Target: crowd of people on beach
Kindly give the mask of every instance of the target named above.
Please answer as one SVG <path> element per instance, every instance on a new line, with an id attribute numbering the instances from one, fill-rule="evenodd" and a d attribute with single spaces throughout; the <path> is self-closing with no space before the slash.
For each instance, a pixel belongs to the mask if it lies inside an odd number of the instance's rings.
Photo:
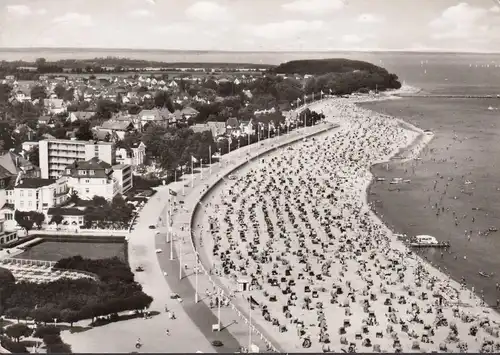
<path id="1" fill-rule="evenodd" d="M 249 290 L 244 292 L 243 299 L 249 302 L 253 310 L 253 318 L 287 351 L 380 352 L 406 351 L 491 352 L 500 351 L 500 328 L 497 315 L 491 313 L 474 294 L 424 262 L 419 256 L 408 249 L 374 216 L 366 202 L 366 189 L 372 178 L 368 168 L 376 162 L 383 161 L 414 140 L 419 133 L 404 129 L 398 121 L 388 116 L 375 114 L 358 107 L 347 99 L 322 102 L 324 115 L 340 124 L 338 129 L 281 149 L 263 158 L 243 171 L 233 180 L 225 180 L 222 193 L 212 196 L 206 220 L 208 233 L 204 240 L 205 248 L 209 248 L 214 262 L 214 269 L 236 292 L 242 283 L 248 283 Z"/>

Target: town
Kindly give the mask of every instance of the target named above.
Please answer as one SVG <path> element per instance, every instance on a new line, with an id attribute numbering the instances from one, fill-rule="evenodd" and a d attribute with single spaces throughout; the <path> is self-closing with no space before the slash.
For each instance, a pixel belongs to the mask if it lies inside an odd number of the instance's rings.
<path id="1" fill-rule="evenodd" d="M 149 74 L 150 68 L 142 68 L 141 73 L 72 75 L 68 74 L 42 74 L 31 80 L 20 80 L 14 75 L 7 75 L 0 82 L 0 102 L 2 109 L 0 176 L 0 218 L 3 224 L 0 246 L 12 243 L 25 232 L 45 230 L 75 232 L 86 229 L 99 229 L 127 231 L 145 196 L 151 193 L 151 187 L 170 182 L 190 171 L 192 158 L 200 164 L 207 164 L 234 150 L 317 121 L 320 114 L 306 110 L 299 112 L 292 109 L 314 99 L 314 87 L 310 82 L 312 75 L 267 74 L 262 70 L 241 68 L 226 72 L 222 69 L 189 68 L 190 74 L 174 75 L 161 73 Z M 115 216 L 116 202 L 129 207 Z M 19 67 L 20 72 L 33 72 L 36 67 Z M 315 99 L 320 99 L 326 92 L 318 90 Z M 111 213 L 102 213 L 107 207 Z"/>

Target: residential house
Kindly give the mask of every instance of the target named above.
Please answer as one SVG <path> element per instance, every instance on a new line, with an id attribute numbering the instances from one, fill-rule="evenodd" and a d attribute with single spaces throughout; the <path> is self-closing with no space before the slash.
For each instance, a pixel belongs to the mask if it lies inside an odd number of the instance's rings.
<path id="1" fill-rule="evenodd" d="M 0 156 L 0 166 L 7 170 L 12 176 L 17 176 L 21 173 L 26 177 L 40 177 L 41 172 L 39 168 L 26 159 L 20 155 L 11 151 L 10 151 Z"/>
<path id="2" fill-rule="evenodd" d="M 39 142 L 29 141 L 27 141 L 22 143 L 22 150 L 26 152 L 30 152 L 31 151 L 35 148 L 38 148 Z"/>
<path id="3" fill-rule="evenodd" d="M 95 112 L 85 111 L 77 111 L 73 112 L 70 112 L 68 116 L 68 120 L 71 122 L 74 122 L 79 120 L 84 121 L 90 120 L 95 114 Z"/>
<path id="4" fill-rule="evenodd" d="M 53 126 L 54 122 L 55 122 L 53 118 L 54 117 L 48 116 L 42 116 L 38 118 L 38 125 L 42 125 Z"/>
<path id="5" fill-rule="evenodd" d="M 181 114 L 185 119 L 189 119 L 198 115 L 199 113 L 200 112 L 191 107 L 186 107 L 181 110 Z"/>
<path id="6" fill-rule="evenodd" d="M 226 123 L 222 122 L 213 121 L 209 121 L 205 124 L 207 124 L 211 131 L 214 138 L 225 134 L 226 132 Z"/>
<path id="7" fill-rule="evenodd" d="M 254 130 L 253 120 L 248 120 L 250 121 L 241 121 L 240 124 L 240 130 L 241 134 L 247 135 L 251 135 L 255 134 L 255 128 Z"/>
<path id="8" fill-rule="evenodd" d="M 46 214 L 49 208 L 60 206 L 66 202 L 69 198 L 69 190 L 66 178 L 56 179 L 28 178 L 21 177 L 16 180 L 13 190 L 14 209 L 16 210 L 28 212 L 29 211 L 36 211 Z"/>
<path id="9" fill-rule="evenodd" d="M 167 108 L 158 109 L 156 108 L 151 110 L 143 110 L 138 114 L 138 118 L 140 129 L 144 129 L 144 127 L 148 124 L 168 125 L 169 116 L 171 115 Z"/>
<path id="10" fill-rule="evenodd" d="M 202 133 L 207 131 L 211 131 L 211 128 L 207 125 L 209 124 L 205 124 L 201 123 L 203 124 L 195 124 L 191 126 L 190 127 L 191 130 L 196 133 Z"/>
<path id="11" fill-rule="evenodd" d="M 123 189 L 118 179 L 113 176 L 113 169 L 111 165 L 95 157 L 86 161 L 76 161 L 65 168 L 64 174 L 68 179 L 68 185 L 72 191 L 75 191 L 81 199 L 88 200 L 92 199 L 95 196 L 101 196 L 108 200 L 110 200 Z"/>
<path id="12" fill-rule="evenodd" d="M 17 90 L 15 95 L 14 98 L 16 101 L 20 102 L 31 101 L 31 95 L 29 91 L 27 90 Z"/>
<path id="13" fill-rule="evenodd" d="M 54 224 L 50 224 L 49 223 L 49 227 L 54 229 L 58 227 L 66 230 L 65 225 L 69 228 L 78 228 L 84 225 L 85 221 L 85 208 L 71 207 L 63 208 L 65 207 L 54 207 L 47 210 L 47 222 L 50 223 L 50 222 L 54 216 L 59 215 L 62 217 L 62 223 L 58 226 Z"/>
<path id="14" fill-rule="evenodd" d="M 237 134 L 239 132 L 240 124 L 237 118 L 233 117 L 231 117 L 227 119 L 226 124 L 226 134 L 229 135 Z"/>
<path id="15" fill-rule="evenodd" d="M 63 100 L 61 99 L 44 99 L 44 106 L 47 111 L 51 114 L 58 114 L 66 112 L 67 108 Z"/>
<path id="16" fill-rule="evenodd" d="M 130 149 L 120 148 L 116 150 L 116 159 L 117 163 L 130 165 L 135 167 L 141 165 L 145 163 L 146 153 L 146 145 L 142 142 L 134 143 Z"/>
<path id="17" fill-rule="evenodd" d="M 121 120 L 115 120 L 109 119 L 111 120 L 106 121 L 99 127 L 99 131 L 102 131 L 110 133 L 115 133 L 120 140 L 125 138 L 126 133 L 130 132 L 135 131 L 135 127 L 133 123 L 129 121 Z"/>

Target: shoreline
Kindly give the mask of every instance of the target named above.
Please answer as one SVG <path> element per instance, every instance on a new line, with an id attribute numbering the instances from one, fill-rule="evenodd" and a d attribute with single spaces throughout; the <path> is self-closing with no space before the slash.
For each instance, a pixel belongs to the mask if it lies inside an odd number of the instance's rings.
<path id="1" fill-rule="evenodd" d="M 410 250 L 401 242 L 395 239 L 393 234 L 380 218 L 376 215 L 370 207 L 367 197 L 369 187 L 372 182 L 374 177 L 370 170 L 373 165 L 390 161 L 392 157 L 401 150 L 412 146 L 416 146 L 413 152 L 406 160 L 412 159 L 418 156 L 419 152 L 431 141 L 433 135 L 426 135 L 423 130 L 393 116 L 385 116 L 385 119 L 407 126 L 405 128 L 399 127 L 408 134 L 408 127 L 412 127 L 414 133 L 405 145 L 397 146 L 391 151 L 380 159 L 370 162 L 370 166 L 365 169 L 361 175 L 363 179 L 360 192 L 361 194 L 363 206 L 369 211 L 371 220 L 387 232 L 387 238 L 390 239 L 390 244 L 397 246 L 396 250 L 400 250 L 403 253 L 408 253 Z M 454 286 L 460 290 L 459 284 L 451 280 L 443 273 L 434 267 L 430 268 L 431 264 L 414 255 L 411 256 L 415 258 L 412 266 L 423 266 L 431 276 L 439 280 L 447 283 L 447 285 L 443 286 L 446 292 L 451 292 L 449 287 Z M 482 313 L 482 307 L 478 307 L 478 298 L 471 294 L 469 297 L 462 294 L 462 298 L 468 298 L 468 301 L 473 301 L 469 305 L 475 309 L 476 313 Z M 352 107 L 351 105 L 355 106 L 359 108 L 356 104 L 355 100 L 339 100 L 337 99 L 332 101 L 336 103 L 340 102 Z M 384 116 L 363 108 L 362 110 L 373 116 Z M 455 300 L 453 295 L 446 298 L 451 305 Z M 291 345 L 285 340 L 280 342 L 285 347 Z M 475 307 L 472 303 L 476 303 Z"/>
<path id="2" fill-rule="evenodd" d="M 400 148 L 392 154 L 381 160 L 373 162 L 368 171 L 371 178 L 366 186 L 364 197 L 365 205 L 369 208 L 372 218 L 392 233 L 393 238 L 396 233 L 384 222 L 383 217 L 378 215 L 374 207 L 370 204 L 369 193 L 372 186 L 376 181 L 376 176 L 372 173 L 374 166 L 390 163 L 397 163 L 401 164 L 417 159 L 423 149 L 431 142 L 434 137 L 434 133 L 430 134 L 426 134 L 422 129 L 411 123 L 401 118 L 384 114 L 385 117 L 389 117 L 399 122 L 404 129 L 420 133 L 416 138 L 407 145 Z M 431 262 L 422 257 L 418 253 L 413 252 L 414 256 L 420 259 L 420 262 L 425 264 L 432 268 L 436 274 L 441 274 L 443 278 L 451 280 L 457 288 L 461 286 L 459 282 Z M 377 112 L 358 105 L 359 103 L 397 99 L 402 97 L 389 96 L 385 99 L 369 100 L 353 103 L 357 106 L 376 115 L 382 115 Z M 410 150 L 410 156 L 397 160 L 393 159 L 402 153 Z M 500 316 L 500 310 L 489 306 L 486 304 L 484 308 L 491 309 L 495 314 Z M 471 288 L 472 298 L 480 299 L 480 295 Z M 411 150 L 414 145 L 418 145 L 416 151 Z M 411 249 L 405 245 L 406 249 L 411 250 Z"/>

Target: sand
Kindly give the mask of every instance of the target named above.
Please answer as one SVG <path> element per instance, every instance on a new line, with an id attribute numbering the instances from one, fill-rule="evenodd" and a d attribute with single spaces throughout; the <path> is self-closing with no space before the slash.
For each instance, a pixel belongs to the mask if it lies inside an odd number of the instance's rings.
<path id="1" fill-rule="evenodd" d="M 406 130 L 398 119 L 373 113 L 355 106 L 356 99 L 335 99 L 312 107 L 341 124 L 340 129 L 280 150 L 263 158 L 256 164 L 247 165 L 213 193 L 204 221 L 204 246 L 213 257 L 214 271 L 221 274 L 223 282 L 233 289 L 240 304 L 244 305 L 251 294 L 253 301 L 253 322 L 258 322 L 280 342 L 280 346 L 287 351 L 373 351 L 470 351 L 493 350 L 498 343 L 498 316 L 481 305 L 481 300 L 409 251 L 372 213 L 366 202 L 366 189 L 372 178 L 369 169 L 372 164 L 387 160 L 401 149 L 420 139 L 405 159 L 414 159 L 433 135 L 427 135 L 416 127 Z M 252 281 L 251 292 L 238 292 L 238 279 Z M 209 233 L 209 220 L 216 230 Z"/>

